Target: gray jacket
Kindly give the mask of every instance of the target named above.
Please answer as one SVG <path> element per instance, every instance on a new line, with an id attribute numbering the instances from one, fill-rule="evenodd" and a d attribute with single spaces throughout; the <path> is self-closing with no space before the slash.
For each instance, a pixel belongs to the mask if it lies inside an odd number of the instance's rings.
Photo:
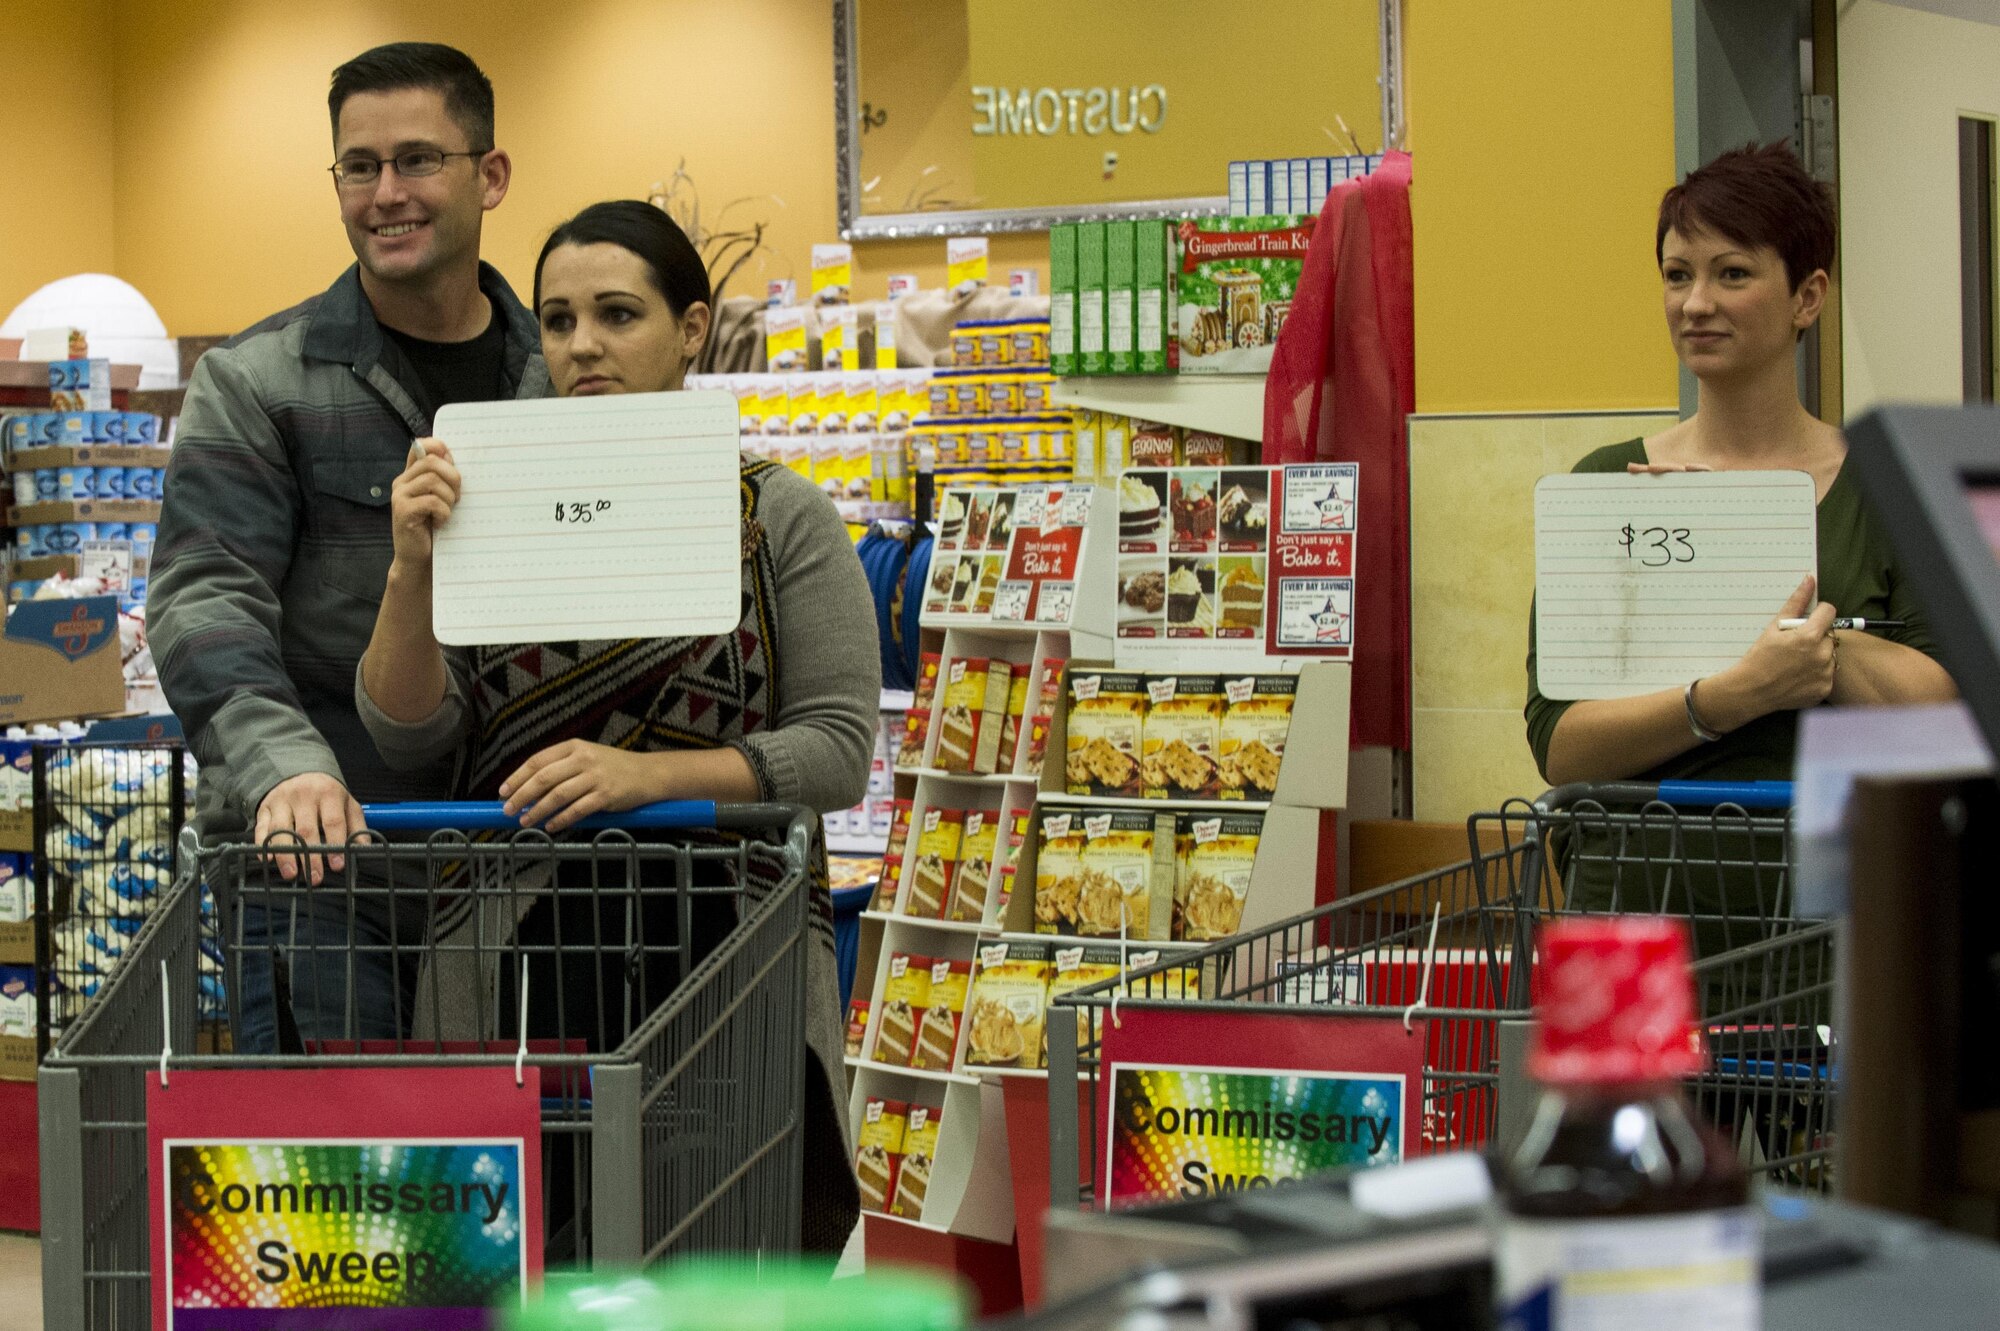
<path id="1" fill-rule="evenodd" d="M 429 433 L 432 410 L 416 376 L 376 319 L 352 267 L 324 293 L 262 322 L 203 356 L 193 373 L 169 469 L 149 602 L 150 635 L 163 689 L 203 770 L 197 811 L 205 832 L 228 834 L 247 827 L 268 790 L 286 779 L 313 771 L 335 775 L 362 803 L 447 796 L 451 760 L 397 772 L 383 762 L 354 708 L 354 673 L 372 632 L 392 555 L 389 494 L 414 438 Z M 507 322 L 506 378 L 515 398 L 546 396 L 549 387 L 534 320 L 494 268 L 481 264 L 479 281 Z"/>

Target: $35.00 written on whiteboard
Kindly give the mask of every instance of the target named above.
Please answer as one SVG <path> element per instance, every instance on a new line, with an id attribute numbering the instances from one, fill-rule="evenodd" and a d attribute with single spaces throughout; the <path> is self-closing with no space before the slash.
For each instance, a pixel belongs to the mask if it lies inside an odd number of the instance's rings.
<path id="1" fill-rule="evenodd" d="M 1806 575 L 1816 573 L 1816 497 L 1813 479 L 1802 471 L 1731 471 L 1641 475 L 1581 473 L 1544 477 L 1535 488 L 1537 685 L 1544 696 L 1558 700 L 1616 698 L 1676 688 L 1737 663 Z"/>
<path id="2" fill-rule="evenodd" d="M 738 417 L 735 396 L 718 390 L 459 404 L 439 411 L 433 432 L 450 447 L 462 477 L 461 499 L 434 543 L 433 632 L 448 645 L 707 635 L 731 630 L 741 618 L 741 527 Z"/>

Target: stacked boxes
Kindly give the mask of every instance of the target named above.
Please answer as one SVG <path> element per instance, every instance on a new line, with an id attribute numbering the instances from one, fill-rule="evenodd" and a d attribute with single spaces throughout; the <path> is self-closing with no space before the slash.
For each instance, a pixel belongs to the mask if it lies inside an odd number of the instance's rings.
<path id="1" fill-rule="evenodd" d="M 1106 224 L 1099 222 L 1077 223 L 1078 301 L 1078 374 L 1101 375 L 1108 372 L 1108 347 L 1106 338 L 1108 258 Z"/>
<path id="2" fill-rule="evenodd" d="M 1058 376 L 1074 375 L 1078 369 L 1078 301 L 1077 228 L 1059 224 L 1051 230 L 1050 274 L 1050 321 L 1049 342 L 1051 369 Z"/>
<path id="3" fill-rule="evenodd" d="M 1105 222 L 1105 370 L 1112 374 L 1132 374 L 1135 370 L 1136 227 L 1131 221 Z"/>

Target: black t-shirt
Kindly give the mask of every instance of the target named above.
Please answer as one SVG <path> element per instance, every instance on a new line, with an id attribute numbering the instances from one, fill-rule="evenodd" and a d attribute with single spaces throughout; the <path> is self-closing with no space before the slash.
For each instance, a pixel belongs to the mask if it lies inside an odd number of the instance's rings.
<path id="1" fill-rule="evenodd" d="M 446 405 L 461 402 L 489 401 L 508 395 L 505 379 L 506 335 L 504 316 L 495 305 L 486 329 L 473 339 L 459 342 L 439 342 L 422 339 L 391 328 L 385 328 L 409 362 L 427 395 L 432 414 Z"/>

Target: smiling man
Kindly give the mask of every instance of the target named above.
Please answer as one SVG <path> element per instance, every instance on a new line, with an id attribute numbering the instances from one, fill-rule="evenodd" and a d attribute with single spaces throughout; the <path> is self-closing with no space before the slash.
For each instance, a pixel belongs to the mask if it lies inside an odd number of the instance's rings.
<path id="1" fill-rule="evenodd" d="M 152 580 L 151 638 L 168 698 L 202 767 L 197 820 L 206 836 L 296 836 L 306 844 L 341 845 L 362 828 L 361 802 L 438 798 L 449 792 L 450 760 L 416 771 L 391 771 L 383 764 L 354 709 L 355 669 L 370 637 L 392 555 L 389 495 L 414 439 L 429 433 L 436 410 L 455 402 L 538 396 L 548 391 L 532 316 L 496 271 L 478 259 L 483 217 L 506 197 L 512 163 L 496 146 L 493 89 L 472 59 L 448 46 L 404 42 L 368 50 L 334 71 L 328 102 L 334 131 L 330 185 L 356 262 L 325 292 L 271 317 L 210 352 L 197 363 L 177 432 Z M 273 990 L 280 975 L 287 981 L 303 1038 L 382 1038 L 404 1033 L 422 920 L 358 896 L 351 923 L 346 892 L 324 888 L 298 896 L 251 883 L 242 889 L 236 1048 L 270 1051 L 279 1037 Z M 344 856 L 277 866 L 280 882 L 319 888 L 344 879 Z"/>

